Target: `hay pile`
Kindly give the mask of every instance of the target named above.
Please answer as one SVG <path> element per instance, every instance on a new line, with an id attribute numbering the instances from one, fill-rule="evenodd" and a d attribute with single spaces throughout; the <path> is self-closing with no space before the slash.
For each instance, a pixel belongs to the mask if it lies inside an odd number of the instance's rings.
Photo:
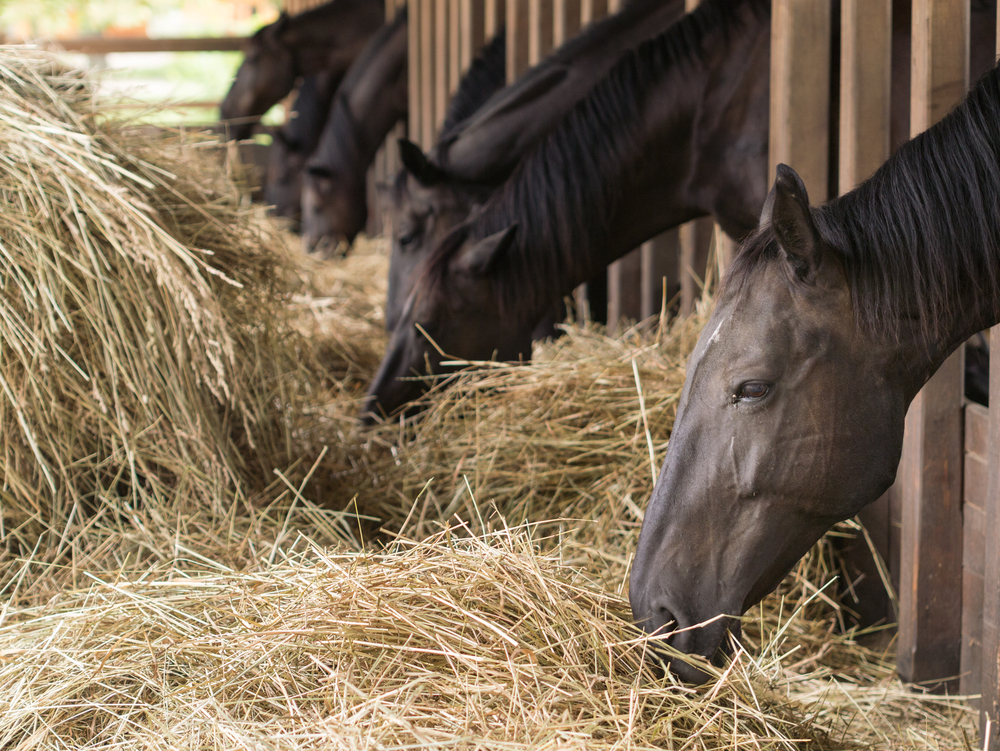
<path id="1" fill-rule="evenodd" d="M 785 619 L 766 638 L 767 648 L 755 659 L 743 652 L 708 688 L 693 689 L 656 676 L 643 658 L 646 642 L 628 622 L 627 602 L 552 558 L 540 555 L 524 529 L 503 531 L 484 539 L 444 535 L 419 543 L 398 545 L 381 554 L 335 554 L 312 548 L 257 573 L 152 581 L 102 583 L 23 616 L 24 621 L 0 628 L 0 748 L 183 748 L 292 749 L 427 748 L 584 749 L 615 748 L 733 749 L 960 748 L 960 707 L 939 698 L 922 704 L 887 680 L 839 682 L 806 670 L 783 667 L 802 660 L 791 634 L 799 624 Z M 927 733 L 920 725 L 932 719 L 952 731 Z"/>
<path id="2" fill-rule="evenodd" d="M 0 516 L 0 748 L 348 748 L 961 748 L 975 718 L 961 703 L 906 693 L 892 677 L 891 660 L 835 633 L 843 617 L 830 585 L 840 568 L 828 542 L 818 546 L 768 602 L 746 616 L 746 651 L 707 689 L 693 690 L 651 673 L 622 594 L 644 507 L 670 431 L 688 353 L 704 316 L 646 332 L 637 328 L 616 339 L 582 327 L 539 349 L 532 365 L 464 374 L 453 388 L 430 395 L 423 420 L 358 432 L 355 419 L 359 397 L 381 354 L 385 243 L 373 243 L 337 266 L 295 261 L 197 140 L 143 140 L 107 117 L 87 80 L 37 56 L 0 49 L 0 265 L 0 422 L 4 443 Z"/>
<path id="3" fill-rule="evenodd" d="M 3 447 L 0 528 L 0 581 L 30 600 L 19 558 L 29 558 L 34 566 L 68 563 L 76 583 L 78 568 L 175 557 L 178 537 L 220 539 L 211 530 L 226 520 L 239 529 L 253 527 L 242 518 L 254 497 L 276 498 L 286 489 L 274 473 L 299 459 L 293 423 L 317 373 L 310 345 L 293 335 L 285 305 L 294 284 L 271 228 L 250 209 L 206 146 L 195 139 L 149 139 L 109 118 L 95 97 L 92 81 L 39 54 L 5 47 L 0 53 L 0 213 L 0 428 Z"/>

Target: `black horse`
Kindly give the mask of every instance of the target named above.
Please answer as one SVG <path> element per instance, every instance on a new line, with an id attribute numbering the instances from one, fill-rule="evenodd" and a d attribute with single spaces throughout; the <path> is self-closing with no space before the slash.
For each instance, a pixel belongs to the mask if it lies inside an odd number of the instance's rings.
<path id="1" fill-rule="evenodd" d="M 254 122 L 291 91 L 299 78 L 325 72 L 331 75 L 336 86 L 367 42 L 384 24 L 384 0 L 333 0 L 326 4 L 294 16 L 282 13 L 276 21 L 258 30 L 244 45 L 244 58 L 231 87 L 220 107 L 220 119 L 229 137 L 239 140 L 250 137 Z"/>
<path id="2" fill-rule="evenodd" d="M 893 481 L 901 453 L 905 415 L 912 398 L 953 350 L 974 334 L 1000 322 L 1000 71 L 987 73 L 960 107 L 903 147 L 867 181 L 853 191 L 821 207 L 810 207 L 804 186 L 791 168 L 781 167 L 763 211 L 761 227 L 738 252 L 720 290 L 717 305 L 689 361 L 687 375 L 663 468 L 647 508 L 631 575 L 630 596 L 634 617 L 648 632 L 661 634 L 681 652 L 717 659 L 730 634 L 739 635 L 739 616 L 774 588 L 799 557 L 835 522 L 851 517 L 880 496 Z M 700 681 L 706 676 L 697 666 L 678 659 L 670 667 L 685 680 Z"/>

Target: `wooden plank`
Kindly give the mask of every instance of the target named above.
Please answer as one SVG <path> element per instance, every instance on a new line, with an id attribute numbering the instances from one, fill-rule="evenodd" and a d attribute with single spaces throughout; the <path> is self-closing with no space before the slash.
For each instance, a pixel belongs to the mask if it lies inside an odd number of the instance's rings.
<path id="1" fill-rule="evenodd" d="M 619 330 L 623 320 L 636 321 L 642 318 L 641 305 L 642 267 L 641 248 L 637 248 L 610 265 L 608 269 L 608 332 L 613 335 Z"/>
<path id="2" fill-rule="evenodd" d="M 581 0 L 581 29 L 591 23 L 604 17 L 608 14 L 608 5 L 607 0 Z"/>
<path id="3" fill-rule="evenodd" d="M 420 81 L 418 100 L 420 112 L 420 140 L 416 142 L 426 151 L 430 149 L 433 145 L 436 132 L 434 99 L 435 93 L 434 16 L 433 12 L 435 0 L 417 0 L 419 8 L 420 59 L 419 63 Z"/>
<path id="4" fill-rule="evenodd" d="M 553 35 L 554 13 L 552 0 L 529 0 L 529 11 L 530 19 L 529 24 L 528 47 L 529 65 L 534 66 L 550 53 L 553 48 Z"/>
<path id="5" fill-rule="evenodd" d="M 803 180 L 812 203 L 817 204 L 827 199 L 828 181 L 829 117 L 829 79 L 831 20 L 830 3 L 811 0 L 774 0 L 772 7 L 769 168 L 769 175 L 774 175 L 777 163 L 785 163 L 794 168 Z"/>
<path id="6" fill-rule="evenodd" d="M 680 249 L 679 258 L 680 316 L 687 316 L 694 312 L 697 301 L 700 297 L 705 278 L 709 253 L 714 232 L 714 224 L 710 218 L 702 218 L 682 225 L 679 229 L 679 239 Z"/>
<path id="7" fill-rule="evenodd" d="M 939 682 L 942 687 L 960 672 L 961 624 L 962 568 L 962 533 L 961 498 L 963 461 L 962 440 L 964 356 L 961 347 L 937 372 L 914 399 L 908 412 L 901 465 L 902 519 L 898 669 L 902 679 L 914 682 Z M 926 129 L 962 100 L 967 86 L 969 0 L 915 0 L 912 7 L 911 130 L 914 135 Z"/>
<path id="8" fill-rule="evenodd" d="M 421 71 L 422 58 L 421 43 L 421 0 L 408 0 L 408 138 L 418 144 L 423 144 L 422 131 L 422 89 L 421 84 L 422 80 Z M 398 152 L 394 147 L 391 151 Z"/>
<path id="9" fill-rule="evenodd" d="M 963 477 L 962 613 L 959 692 L 963 694 L 979 694 L 981 689 L 983 612 L 986 514 L 984 510 L 988 495 L 989 459 L 989 410 L 977 404 L 968 404 L 965 408 L 965 459 Z M 978 700 L 972 700 L 972 704 L 978 708 Z"/>
<path id="10" fill-rule="evenodd" d="M 507 20 L 506 24 L 507 42 L 507 79 L 508 83 L 515 81 L 529 66 L 529 35 L 530 15 L 529 0 L 507 0 Z"/>
<path id="11" fill-rule="evenodd" d="M 962 395 L 963 358 L 960 352 L 945 363 L 911 403 L 907 416 L 901 466 L 902 521 L 898 669 L 903 680 L 914 682 L 943 681 L 959 674 L 960 644 L 961 573 L 962 529 L 961 503 L 962 463 Z"/>
<path id="12" fill-rule="evenodd" d="M 982 697 L 980 704 L 980 734 L 983 747 L 997 751 L 1000 747 L 1000 364 L 994 354 L 990 369 L 990 402 L 993 406 L 989 411 L 989 467 L 985 502 L 983 602 L 982 606 L 980 682 Z M 1000 352 L 1000 326 L 995 326 L 990 331 L 991 348 L 994 353 Z"/>
<path id="13" fill-rule="evenodd" d="M 435 0 L 434 7 L 434 127 L 435 138 L 444 120 L 450 95 L 449 58 L 450 47 L 449 42 L 449 0 Z"/>
<path id="14" fill-rule="evenodd" d="M 505 0 L 485 0 L 485 17 L 484 21 L 485 25 L 484 29 L 486 40 L 492 39 L 496 34 L 504 25 L 506 21 L 506 4 Z"/>
<path id="15" fill-rule="evenodd" d="M 462 71 L 461 58 L 461 3 L 457 0 L 445 0 L 448 16 L 447 61 L 447 84 L 449 100 L 457 89 L 460 81 Z"/>
<path id="16" fill-rule="evenodd" d="M 473 61 L 486 42 L 486 3 L 482 0 L 460 0 L 461 32 L 460 66 L 463 73 L 469 69 Z"/>
<path id="17" fill-rule="evenodd" d="M 644 320 L 660 314 L 664 299 L 664 288 L 668 304 L 679 292 L 679 232 L 675 229 L 665 232 L 641 245 L 641 264 L 642 280 L 640 318 Z"/>
<path id="18" fill-rule="evenodd" d="M 579 33 L 581 26 L 581 0 L 553 0 L 553 44 L 556 49 L 567 40 Z"/>
<path id="19" fill-rule="evenodd" d="M 1000 748 L 1000 365 L 995 354 L 991 362 L 989 378 L 990 403 L 994 406 L 989 411 L 989 466 L 984 535 L 987 542 L 984 552 L 984 564 L 981 681 L 980 724 L 980 739 L 984 749 L 996 751 Z M 1000 354 L 1000 326 L 994 326 L 990 332 L 991 350 Z M 998 12 L 997 50 L 1000 54 L 1000 12 Z"/>
<path id="20" fill-rule="evenodd" d="M 839 188 L 842 193 L 849 191 L 874 172 L 889 157 L 890 137 L 892 43 L 892 0 L 841 0 L 841 44 L 839 148 Z M 859 538 L 842 549 L 849 577 L 859 583 L 853 588 L 858 601 L 851 607 L 858 613 L 861 627 L 881 622 L 895 622 L 896 615 L 890 596 L 880 578 L 878 564 L 865 540 Z M 888 493 L 864 509 L 857 518 L 864 526 L 878 556 L 887 564 L 891 559 L 890 550 L 891 524 Z"/>
<path id="21" fill-rule="evenodd" d="M 882 165 L 890 155 L 892 0 L 841 0 L 841 58 L 839 188 L 842 193 L 850 191 Z"/>

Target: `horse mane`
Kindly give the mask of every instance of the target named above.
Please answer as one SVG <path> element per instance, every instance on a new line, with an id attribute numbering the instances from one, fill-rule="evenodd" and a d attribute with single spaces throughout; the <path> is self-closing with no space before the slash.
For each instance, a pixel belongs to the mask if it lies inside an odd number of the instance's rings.
<path id="1" fill-rule="evenodd" d="M 720 32 L 729 38 L 743 25 L 738 9 L 745 5 L 759 18 L 769 13 L 770 0 L 706 0 L 663 33 L 625 54 L 600 83 L 523 159 L 509 179 L 472 218 L 445 237 L 424 263 L 416 288 L 432 298 L 441 294 L 449 261 L 467 239 L 475 242 L 518 223 L 518 229 L 510 254 L 518 259 L 490 275 L 504 315 L 518 317 L 562 294 L 560 280 L 568 270 L 583 267 L 590 276 L 597 264 L 594 254 L 608 242 L 610 219 L 620 200 L 622 168 L 640 148 L 640 126 L 647 92 L 669 73 L 684 73 L 686 68 L 705 63 L 704 39 L 709 33 Z"/>
<path id="2" fill-rule="evenodd" d="M 972 294 L 1000 320 L 1000 141 L 1000 71 L 996 67 L 985 74 L 963 103 L 937 124 L 902 146 L 874 175 L 852 191 L 812 211 L 822 237 L 840 254 L 851 290 L 856 324 L 870 335 L 899 339 L 901 321 L 916 317 L 919 333 L 927 344 L 954 335 L 954 328 L 975 312 L 963 308 Z M 780 252 L 770 226 L 759 229 L 735 256 L 724 285 L 737 293 L 753 282 L 754 272 L 765 260 L 777 258 Z"/>
<path id="3" fill-rule="evenodd" d="M 527 154 L 505 184 L 491 197 L 465 230 L 470 240 L 479 240 L 517 223 L 519 227 L 511 252 L 518 260 L 491 275 L 504 315 L 518 316 L 563 293 L 559 281 L 568 270 L 583 268 L 588 276 L 598 269 L 594 253 L 608 242 L 610 220 L 619 203 L 622 190 L 622 165 L 631 163 L 640 146 L 640 127 L 648 91 L 669 73 L 684 75 L 685 69 L 705 63 L 704 39 L 711 32 L 722 32 L 727 38 L 737 33 L 743 24 L 739 8 L 745 5 L 759 18 L 769 14 L 769 0 L 708 0 L 674 24 L 667 31 L 625 54 L 600 83 L 563 118 L 553 131 Z M 417 285 L 431 295 L 445 271 L 437 266 L 446 266 L 451 254 L 442 250 L 427 259 L 425 279 Z M 451 235 L 443 241 L 442 248 L 458 251 Z"/>
<path id="4" fill-rule="evenodd" d="M 502 27 L 473 61 L 469 69 L 462 77 L 457 90 L 449 102 L 438 140 L 442 141 L 452 134 L 462 122 L 473 114 L 497 91 L 506 86 L 506 30 Z"/>

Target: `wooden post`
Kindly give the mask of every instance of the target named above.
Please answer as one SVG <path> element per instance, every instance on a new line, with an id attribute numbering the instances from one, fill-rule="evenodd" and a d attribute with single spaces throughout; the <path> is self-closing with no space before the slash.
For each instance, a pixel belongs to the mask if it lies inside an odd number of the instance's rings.
<path id="1" fill-rule="evenodd" d="M 980 704 L 980 734 L 983 747 L 993 750 L 1000 749 L 1000 366 L 994 354 L 990 369 L 989 449 L 989 456 L 984 533 L 984 564 L 983 597 L 980 684 L 982 698 Z M 1000 326 L 994 326 L 990 331 L 991 349 L 994 353 L 1000 353 Z"/>
<path id="2" fill-rule="evenodd" d="M 591 23 L 602 18 L 607 15 L 609 11 L 607 0 L 581 0 L 581 28 L 585 27 Z"/>
<path id="3" fill-rule="evenodd" d="M 580 0 L 553 0 L 553 47 L 557 48 L 580 31 L 581 25 L 581 5 Z"/>
<path id="4" fill-rule="evenodd" d="M 509 84 L 517 79 L 529 66 L 529 49 L 528 45 L 529 35 L 530 15 L 529 0 L 507 0 L 506 4 L 507 10 L 506 30 L 507 38 L 507 80 Z"/>
<path id="5" fill-rule="evenodd" d="M 419 11 L 417 17 L 409 20 L 418 23 L 420 39 L 419 44 L 419 65 L 420 85 L 417 93 L 420 116 L 420 140 L 416 142 L 426 151 L 432 147 L 436 133 L 434 99 L 435 95 L 434 12 L 435 0 L 416 0 Z"/>
<path id="6" fill-rule="evenodd" d="M 530 16 L 529 31 L 529 65 L 534 66 L 548 55 L 553 50 L 553 35 L 554 13 L 553 0 L 529 0 L 529 12 Z"/>
<path id="7" fill-rule="evenodd" d="M 421 39 L 420 21 L 421 17 L 421 0 L 408 0 L 408 138 L 419 145 L 423 143 L 421 128 L 422 124 L 421 101 L 421 66 L 422 58 L 420 45 Z"/>
<path id="8" fill-rule="evenodd" d="M 812 203 L 817 204 L 827 200 L 828 172 L 829 65 L 830 61 L 831 12 L 830 2 L 811 0 L 774 0 L 772 7 L 769 167 L 769 176 L 774 176 L 777 164 L 784 163 L 796 170 L 804 183 Z"/>
<path id="9" fill-rule="evenodd" d="M 461 32 L 460 66 L 463 73 L 468 70 L 487 40 L 486 33 L 486 5 L 484 0 L 460 0 Z"/>
<path id="10" fill-rule="evenodd" d="M 1000 364 L 991 359 L 989 391 L 991 407 L 989 411 L 989 443 L 990 449 L 985 517 L 984 586 L 982 632 L 981 698 L 980 709 L 980 735 L 983 748 L 993 751 L 1000 749 Z M 1000 354 L 1000 326 L 994 326 L 990 331 L 991 351 Z M 1000 3 L 998 3 L 997 50 L 1000 54 Z"/>
<path id="11" fill-rule="evenodd" d="M 838 182 L 841 193 L 850 191 L 875 171 L 890 155 L 891 72 L 892 60 L 892 0 L 841 0 L 841 38 L 839 176 Z M 896 620 L 889 596 L 880 578 L 878 568 L 864 538 L 857 540 L 844 551 L 851 578 L 862 580 L 853 588 L 858 600 L 852 606 L 859 614 L 862 627 L 881 621 L 892 622 Z M 883 562 L 891 561 L 889 498 L 886 494 L 858 515 Z"/>
<path id="12" fill-rule="evenodd" d="M 679 245 L 678 265 L 680 300 L 680 315 L 686 316 L 694 312 L 696 300 L 700 295 L 705 272 L 700 260 L 703 256 L 707 259 L 707 240 L 695 222 L 690 222 L 680 228 L 678 233 Z M 685 11 L 690 12 L 698 6 L 700 0 L 685 0 Z"/>
<path id="13" fill-rule="evenodd" d="M 664 287 L 668 303 L 679 291 L 679 231 L 676 229 L 665 232 L 641 245 L 641 276 L 642 280 L 640 313 L 639 318 L 643 320 L 660 314 L 664 299 Z"/>
<path id="14" fill-rule="evenodd" d="M 900 677 L 912 682 L 942 681 L 957 677 L 960 667 L 962 570 L 962 522 L 961 505 L 963 449 L 963 351 L 960 347 L 918 393 L 907 412 L 903 454 L 900 467 L 903 518 L 900 582 L 900 620 L 897 656 Z M 911 134 L 920 133 L 942 117 L 963 98 L 967 85 L 969 13 L 969 0 L 914 0 L 912 13 Z"/>
<path id="15" fill-rule="evenodd" d="M 635 249 L 611 264 L 608 268 L 608 330 L 611 335 L 616 334 L 623 319 L 638 320 L 642 318 L 641 307 L 642 269 L 641 247 Z"/>
<path id="16" fill-rule="evenodd" d="M 450 29 L 449 18 L 450 4 L 449 0 L 434 0 L 434 98 L 433 102 L 434 120 L 434 141 L 444 120 L 451 91 L 450 80 L 450 48 L 449 39 Z"/>
<path id="17" fill-rule="evenodd" d="M 505 0 L 485 0 L 484 34 L 487 40 L 492 39 L 505 23 L 506 17 L 506 5 Z"/>
<path id="18" fill-rule="evenodd" d="M 680 316 L 687 316 L 694 312 L 706 275 L 707 264 L 714 232 L 714 222 L 708 217 L 686 223 L 679 228 L 679 266 Z"/>

